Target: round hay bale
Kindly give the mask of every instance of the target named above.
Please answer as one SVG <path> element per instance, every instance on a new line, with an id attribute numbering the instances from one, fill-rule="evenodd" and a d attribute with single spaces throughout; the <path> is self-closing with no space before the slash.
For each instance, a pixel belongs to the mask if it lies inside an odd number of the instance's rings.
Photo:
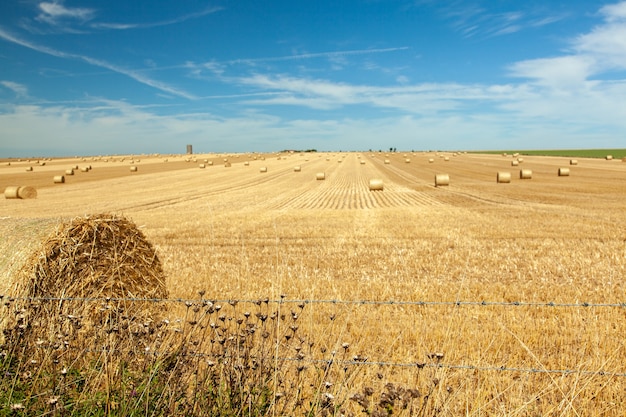
<path id="1" fill-rule="evenodd" d="M 569 162 L 570 165 L 578 165 L 578 160 L 576 159 L 571 159 Z"/>
<path id="2" fill-rule="evenodd" d="M 5 188 L 4 193 L 5 199 L 15 199 L 19 198 L 18 191 L 20 187 L 16 186 L 9 186 Z"/>
<path id="3" fill-rule="evenodd" d="M 5 334 L 10 339 L 13 332 L 17 332 L 27 344 L 36 340 L 53 341 L 60 332 L 74 346 L 91 346 L 90 341 L 101 340 L 110 333 L 121 341 L 132 337 L 130 326 L 138 324 L 142 327 L 148 326 L 163 314 L 164 306 L 156 301 L 168 297 L 162 265 L 153 247 L 134 223 L 124 217 L 108 214 L 100 214 L 76 218 L 56 224 L 40 244 L 31 248 L 32 252 L 17 269 L 7 295 L 16 300 L 12 308 L 25 310 L 21 317 L 12 317 L 7 320 Z M 114 340 L 107 337 L 108 343 Z"/>
<path id="4" fill-rule="evenodd" d="M 261 167 L 260 169 L 260 173 L 266 173 L 267 171 L 267 167 Z"/>
<path id="5" fill-rule="evenodd" d="M 613 156 L 612 155 L 608 155 L 604 158 L 607 160 L 613 160 Z"/>
<path id="6" fill-rule="evenodd" d="M 207 164 L 208 166 L 212 166 L 213 165 L 213 161 L 209 161 Z"/>
<path id="7" fill-rule="evenodd" d="M 407 164 L 411 162 L 412 161 L 408 158 L 406 158 L 405 160 L 405 164 L 406 162 Z"/>
<path id="8" fill-rule="evenodd" d="M 27 166 L 25 170 L 28 172 L 32 172 L 33 171 L 33 167 L 31 166 L 28 167 Z"/>
<path id="9" fill-rule="evenodd" d="M 325 173 L 323 172 L 318 172 L 316 175 L 316 180 L 325 180 Z"/>
<path id="10" fill-rule="evenodd" d="M 517 166 L 519 165 L 519 161 L 517 160 L 512 160 L 511 162 L 511 166 Z"/>
<path id="11" fill-rule="evenodd" d="M 623 162 L 626 162 L 626 157 L 624 157 L 620 160 Z"/>
<path id="12" fill-rule="evenodd" d="M 199 168 L 204 169 L 206 165 L 204 164 L 199 164 Z"/>
<path id="13" fill-rule="evenodd" d="M 390 160 L 389 159 L 385 159 L 384 162 L 384 164 L 390 164 Z"/>
<path id="14" fill-rule="evenodd" d="M 53 182 L 58 184 L 66 182 L 65 181 L 65 177 L 62 175 L 58 175 L 53 177 Z"/>
<path id="15" fill-rule="evenodd" d="M 74 175 L 74 170 L 72 169 L 69 169 L 65 170 L 65 175 Z"/>
<path id="16" fill-rule="evenodd" d="M 137 172 L 137 170 L 138 170 L 136 166 L 131 166 L 130 168 L 130 172 Z"/>
<path id="17" fill-rule="evenodd" d="M 497 175 L 497 183 L 510 183 L 511 181 L 511 173 L 509 172 L 498 172 Z"/>
<path id="18" fill-rule="evenodd" d="M 558 176 L 569 176 L 570 174 L 570 169 L 568 168 L 564 168 L 562 167 L 558 169 Z"/>
<path id="19" fill-rule="evenodd" d="M 361 165 L 365 165 L 365 161 L 363 160 L 361 160 L 360 163 Z"/>
<path id="20" fill-rule="evenodd" d="M 384 184 L 382 179 L 371 179 L 369 182 L 369 190 L 372 191 L 383 191 L 384 187 Z"/>
<path id="21" fill-rule="evenodd" d="M 524 162 L 524 159 L 520 157 L 521 158 L 517 158 L 518 163 L 520 163 Z"/>
<path id="22" fill-rule="evenodd" d="M 17 194 L 18 198 L 23 199 L 33 199 L 37 197 L 37 192 L 35 188 L 34 187 L 26 186 L 20 186 L 19 188 L 18 186 Z"/>
<path id="23" fill-rule="evenodd" d="M 429 158 L 428 162 L 430 163 L 434 163 L 434 159 L 433 158 Z"/>
<path id="24" fill-rule="evenodd" d="M 227 168 L 232 166 L 230 162 L 225 162 L 224 167 L 225 167 Z"/>
<path id="25" fill-rule="evenodd" d="M 531 179 L 532 177 L 532 170 L 528 169 L 522 169 L 521 171 L 520 169 L 519 178 L 522 179 Z"/>
<path id="26" fill-rule="evenodd" d="M 444 157 L 444 161 L 447 162 L 450 160 L 449 157 L 445 156 L 447 157 Z"/>
<path id="27" fill-rule="evenodd" d="M 301 172 L 301 167 L 299 166 L 295 166 L 294 168 L 294 172 Z"/>
<path id="28" fill-rule="evenodd" d="M 81 172 L 89 172 L 89 168 L 86 166 L 82 167 L 80 169 Z"/>
<path id="29" fill-rule="evenodd" d="M 249 161 L 245 161 L 244 164 L 244 166 L 249 166 L 249 164 L 250 166 Z"/>
<path id="30" fill-rule="evenodd" d="M 448 186 L 450 181 L 449 176 L 448 174 L 436 174 L 435 177 L 435 185 L 436 187 L 443 186 Z"/>

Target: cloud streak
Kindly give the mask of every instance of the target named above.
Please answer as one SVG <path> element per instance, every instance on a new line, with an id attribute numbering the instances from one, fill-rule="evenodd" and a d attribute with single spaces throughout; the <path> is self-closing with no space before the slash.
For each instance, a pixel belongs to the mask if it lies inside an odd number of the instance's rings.
<path id="1" fill-rule="evenodd" d="M 79 60 L 98 67 L 107 69 L 114 72 L 128 77 L 138 82 L 170 94 L 188 99 L 196 99 L 195 96 L 185 91 L 171 86 L 165 83 L 149 78 L 142 73 L 120 67 L 105 61 L 87 56 L 60 51 L 56 49 L 33 43 L 13 35 L 0 27 L 0 38 L 4 40 L 41 53 L 65 59 Z"/>
<path id="2" fill-rule="evenodd" d="M 93 23 L 89 26 L 96 29 L 106 29 L 119 30 L 140 29 L 158 27 L 182 23 L 188 20 L 197 18 L 217 12 L 224 9 L 221 7 L 210 7 L 199 12 L 191 13 L 172 19 L 157 22 L 139 23 L 110 23 L 112 22 Z"/>

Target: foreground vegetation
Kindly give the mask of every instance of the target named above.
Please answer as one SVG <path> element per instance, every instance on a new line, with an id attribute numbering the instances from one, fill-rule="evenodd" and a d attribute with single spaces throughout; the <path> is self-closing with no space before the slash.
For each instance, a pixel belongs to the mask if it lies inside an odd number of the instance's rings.
<path id="1" fill-rule="evenodd" d="M 46 339 L 30 340 L 20 329 L 20 315 L 30 308 L 3 298 L 3 316 L 14 320 L 3 350 L 0 404 L 4 415 L 377 415 L 592 415 L 624 415 L 626 310 L 624 306 L 626 254 L 622 224 L 626 223 L 626 163 L 589 159 L 571 167 L 571 177 L 558 177 L 555 172 L 569 160 L 528 156 L 522 164 L 533 171 L 533 179 L 496 184 L 495 171 L 512 170 L 510 159 L 497 155 L 449 155 L 448 162 L 434 154 L 373 154 L 355 155 L 280 155 L 243 165 L 244 157 L 230 167 L 183 168 L 160 172 L 139 166 L 139 175 L 112 178 L 41 189 L 37 200 L 1 201 L 3 231 L 28 230 L 25 224 L 40 225 L 51 209 L 62 218 L 105 209 L 130 216 L 156 248 L 163 265 L 171 300 L 160 305 L 152 319 L 138 321 L 124 315 L 109 299 L 111 315 L 87 343 L 87 327 L 79 317 L 60 316 Z M 7 252 L 32 244 L 28 235 L 20 239 L 7 231 L 10 240 L 1 242 L 0 265 L 8 265 Z M 433 187 L 432 176 L 440 171 L 451 174 L 449 187 Z M 384 178 L 384 192 L 370 192 L 367 187 L 369 178 Z M 315 181 L 315 172 L 326 172 L 325 181 Z M 94 177 L 105 162 L 94 161 Z"/>

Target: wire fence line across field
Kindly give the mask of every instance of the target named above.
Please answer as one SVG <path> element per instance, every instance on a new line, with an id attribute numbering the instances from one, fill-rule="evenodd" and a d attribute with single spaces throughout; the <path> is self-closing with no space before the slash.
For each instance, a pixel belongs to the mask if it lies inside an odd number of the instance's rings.
<path id="1" fill-rule="evenodd" d="M 480 366 L 468 364 L 451 364 L 438 361 L 434 362 L 418 362 L 370 361 L 362 356 L 357 359 L 340 359 L 333 357 L 326 359 L 320 359 L 301 357 L 279 357 L 274 360 L 296 363 L 318 365 L 327 367 L 335 365 L 344 367 L 351 366 L 372 366 L 392 368 L 421 369 L 425 368 L 485 372 L 514 372 L 530 374 L 544 374 L 594 376 L 626 378 L 626 372 L 614 372 L 601 370 L 571 369 L 524 368 L 501 366 Z M 73 350 L 79 350 L 83 353 L 113 354 L 118 353 L 132 353 L 134 357 L 140 355 L 158 357 L 167 357 L 172 352 L 147 350 L 119 350 L 103 348 L 95 349 L 90 348 L 82 349 L 67 346 L 66 349 Z M 201 358 L 212 364 L 214 360 L 236 360 L 238 356 L 228 355 L 219 355 L 202 352 L 189 352 L 178 351 L 177 355 L 185 357 Z M 41 350 L 46 348 L 40 345 Z"/>
<path id="2" fill-rule="evenodd" d="M 203 298 L 193 299 L 127 298 L 97 297 L 11 297 L 0 295 L 0 300 L 9 301 L 31 301 L 35 302 L 48 301 L 112 302 L 142 302 L 187 304 L 187 306 L 210 303 L 215 304 L 279 304 L 283 305 L 292 304 L 300 305 L 315 304 L 348 305 L 386 305 L 409 306 L 490 306 L 513 307 L 550 307 L 573 308 L 626 308 L 626 302 L 608 303 L 580 302 L 543 302 L 521 301 L 473 301 L 469 300 L 447 301 L 427 301 L 375 300 L 342 300 L 330 299 L 326 300 L 314 299 L 210 299 Z"/>
<path id="3" fill-rule="evenodd" d="M 194 306 L 214 307 L 227 305 L 252 304 L 257 306 L 274 304 L 282 306 L 295 305 L 301 308 L 313 304 L 368 306 L 397 306 L 436 307 L 444 306 L 451 307 L 492 307 L 581 308 L 626 308 L 626 303 L 560 302 L 506 301 L 469 301 L 465 300 L 449 301 L 358 300 L 318 299 L 290 299 L 283 297 L 276 299 L 265 298 L 253 299 L 211 299 L 203 297 L 195 299 L 123 298 L 99 297 L 11 297 L 0 294 L 0 299 L 7 308 L 15 301 L 38 302 L 99 302 L 103 303 L 116 302 L 174 303 L 183 305 L 187 308 Z M 611 377 L 626 377 L 626 372 L 612 372 L 604 370 L 530 368 L 499 366 L 481 366 L 469 364 L 453 364 L 441 362 L 442 357 L 432 357 L 438 359 L 430 362 L 409 361 L 405 362 L 371 361 L 358 355 L 351 360 L 334 357 L 327 359 L 281 357 L 276 359 L 289 362 L 327 366 L 331 365 L 350 366 L 371 366 L 421 369 L 428 368 L 485 372 L 515 372 L 533 374 L 577 375 Z M 222 356 L 203 352 L 187 352 L 179 352 L 179 354 L 191 357 L 196 357 L 211 361 L 215 359 L 227 359 Z M 66 349 L 79 350 L 83 353 L 124 353 L 105 348 L 79 348 L 66 346 Z M 146 349 L 127 351 L 133 354 L 159 357 L 168 355 L 169 352 Z M 45 349 L 44 345 L 39 347 Z"/>

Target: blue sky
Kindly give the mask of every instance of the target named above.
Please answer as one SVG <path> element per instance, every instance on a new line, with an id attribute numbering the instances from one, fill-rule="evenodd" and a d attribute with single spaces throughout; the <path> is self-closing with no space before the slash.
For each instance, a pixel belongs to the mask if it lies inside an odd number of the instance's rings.
<path id="1" fill-rule="evenodd" d="M 139 153 L 183 153 L 188 142 L 198 152 L 242 152 L 290 149 L 347 150 L 387 149 L 424 150 L 536 149 L 626 147 L 626 2 L 528 0 L 387 0 L 301 1 L 203 0 L 63 1 L 9 0 L 0 3 L 0 156 L 46 156 Z"/>

